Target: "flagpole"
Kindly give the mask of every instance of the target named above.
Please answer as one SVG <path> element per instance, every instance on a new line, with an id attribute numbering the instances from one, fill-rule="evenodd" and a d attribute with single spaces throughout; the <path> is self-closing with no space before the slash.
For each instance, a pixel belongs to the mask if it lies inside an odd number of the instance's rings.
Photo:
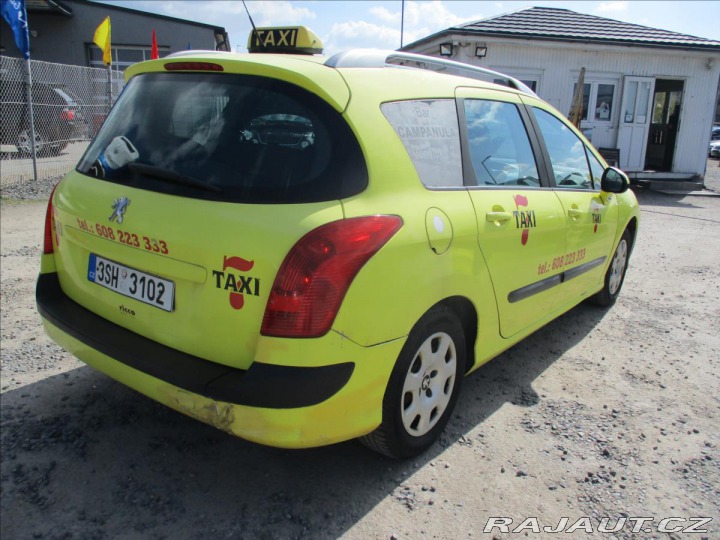
<path id="1" fill-rule="evenodd" d="M 108 115 L 112 104 L 112 73 L 111 69 L 112 63 L 111 32 L 111 23 L 110 18 L 108 15 L 96 29 L 93 36 L 93 43 L 99 47 L 103 53 L 103 61 L 107 67 L 107 111 Z"/>
<path id="2" fill-rule="evenodd" d="M 403 46 L 404 25 L 404 8 L 405 0 L 402 0 L 401 5 L 401 29 L 400 44 L 400 48 L 404 47 Z"/>
<path id="3" fill-rule="evenodd" d="M 28 129 L 30 133 L 30 149 L 32 154 L 33 164 L 33 177 L 35 182 L 37 182 L 37 151 L 35 141 L 35 131 L 32 98 L 32 78 L 30 60 L 30 50 L 29 33 L 27 12 L 25 4 L 25 0 L 17 0 L 10 2 L 9 0 L 0 2 L 0 12 L 3 18 L 11 27 L 16 45 L 21 52 L 25 61 L 25 83 L 26 93 Z"/>
<path id="4" fill-rule="evenodd" d="M 112 106 L 112 68 L 111 64 L 107 64 L 107 105 L 106 118 L 109 113 Z"/>
<path id="5" fill-rule="evenodd" d="M 36 184 L 38 179 L 37 170 L 37 158 L 35 140 L 35 133 L 34 118 L 32 96 L 32 77 L 30 59 L 25 59 L 26 75 L 26 98 L 28 105 L 28 119 L 29 123 L 30 139 L 33 167 L 33 179 Z"/>

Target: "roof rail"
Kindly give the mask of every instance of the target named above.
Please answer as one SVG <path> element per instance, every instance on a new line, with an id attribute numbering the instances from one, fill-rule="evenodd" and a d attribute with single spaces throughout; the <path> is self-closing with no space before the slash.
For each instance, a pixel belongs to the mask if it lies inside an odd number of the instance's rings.
<path id="1" fill-rule="evenodd" d="M 537 96 L 530 88 L 519 80 L 497 71 L 459 62 L 429 56 L 390 50 L 372 49 L 354 49 L 335 54 L 325 62 L 326 66 L 336 68 L 392 67 L 403 67 L 423 69 L 480 80 L 495 82 L 494 80 L 499 79 L 506 85 L 529 95 Z"/>

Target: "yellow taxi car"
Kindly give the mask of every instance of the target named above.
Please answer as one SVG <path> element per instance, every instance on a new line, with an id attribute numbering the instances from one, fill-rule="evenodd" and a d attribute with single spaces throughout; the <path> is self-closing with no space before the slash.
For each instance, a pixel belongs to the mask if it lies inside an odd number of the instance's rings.
<path id="1" fill-rule="evenodd" d="M 286 448 L 313 447 L 360 437 L 372 449 L 394 457 L 415 456 L 435 442 L 454 408 L 464 376 L 586 298 L 610 306 L 620 292 L 638 225 L 638 205 L 624 173 L 612 168 L 566 119 L 517 80 L 492 71 L 440 59 L 392 51 L 356 50 L 325 57 L 319 54 L 320 42 L 309 30 L 301 28 L 258 29 L 251 34 L 248 54 L 190 51 L 133 65 L 126 72 L 127 84 L 106 122 L 75 169 L 59 182 L 48 205 L 37 301 L 48 335 L 84 362 L 161 403 L 250 441 Z"/>

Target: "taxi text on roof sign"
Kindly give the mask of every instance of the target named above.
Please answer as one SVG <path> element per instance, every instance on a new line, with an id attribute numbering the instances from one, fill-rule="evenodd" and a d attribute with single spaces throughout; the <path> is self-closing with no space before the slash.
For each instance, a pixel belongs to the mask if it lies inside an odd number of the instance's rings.
<path id="1" fill-rule="evenodd" d="M 302 54 L 321 54 L 323 45 L 320 39 L 311 31 L 305 27 L 300 26 L 296 27 L 278 27 L 256 28 L 251 31 L 248 40 L 248 51 L 251 53 L 279 53 Z"/>

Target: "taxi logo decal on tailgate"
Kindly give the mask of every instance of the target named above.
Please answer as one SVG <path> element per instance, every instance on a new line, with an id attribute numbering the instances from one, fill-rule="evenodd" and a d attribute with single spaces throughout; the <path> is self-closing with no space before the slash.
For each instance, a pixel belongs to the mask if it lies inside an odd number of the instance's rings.
<path id="1" fill-rule="evenodd" d="M 529 237 L 529 229 L 536 227 L 536 218 L 534 210 L 520 210 L 520 207 L 528 208 L 528 200 L 526 196 L 518 194 L 513 196 L 515 203 L 517 209 L 513 212 L 516 222 L 516 228 L 522 229 L 521 240 L 522 245 L 526 245 Z"/>
<path id="2" fill-rule="evenodd" d="M 214 270 L 212 273 L 216 280 L 216 288 L 230 291 L 229 296 L 229 302 L 232 308 L 238 310 L 243 308 L 244 304 L 244 294 L 255 296 L 259 296 L 260 292 L 260 279 L 242 274 L 231 273 L 225 271 L 229 268 L 233 269 L 239 272 L 249 272 L 254 266 L 254 261 L 249 261 L 237 256 L 228 257 L 224 255 L 222 271 Z"/>

